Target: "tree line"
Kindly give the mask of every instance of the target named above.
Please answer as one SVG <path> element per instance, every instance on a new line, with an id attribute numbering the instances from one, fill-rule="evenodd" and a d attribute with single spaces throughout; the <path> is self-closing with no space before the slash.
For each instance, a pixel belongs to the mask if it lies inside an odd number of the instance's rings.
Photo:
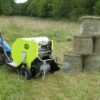
<path id="1" fill-rule="evenodd" d="M 54 19 L 61 18 L 66 18 L 72 20 L 77 20 L 78 17 L 84 15 L 100 15 L 100 0 L 27 0 L 29 1 L 22 4 L 17 4 L 13 1 L 15 0 L 0 0 L 0 15 L 18 15 L 31 16 L 47 18 L 56 18 Z"/>

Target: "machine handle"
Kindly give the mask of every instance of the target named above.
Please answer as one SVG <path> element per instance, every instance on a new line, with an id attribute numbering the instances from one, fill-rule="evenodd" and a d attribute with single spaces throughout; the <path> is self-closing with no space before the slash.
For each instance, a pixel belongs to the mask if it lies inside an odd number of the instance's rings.
<path id="1" fill-rule="evenodd" d="M 48 59 L 46 60 L 42 60 L 46 62 L 47 61 L 51 61 L 55 59 Z"/>
<path id="2" fill-rule="evenodd" d="M 42 62 L 45 62 L 54 60 L 54 58 L 45 60 L 42 60 L 39 56 L 39 60 Z"/>

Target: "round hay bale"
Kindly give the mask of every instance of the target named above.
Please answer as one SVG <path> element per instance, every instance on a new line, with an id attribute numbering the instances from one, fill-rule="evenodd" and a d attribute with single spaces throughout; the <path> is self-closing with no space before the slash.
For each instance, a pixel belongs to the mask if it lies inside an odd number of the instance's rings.
<path id="1" fill-rule="evenodd" d="M 90 36 L 74 36 L 73 43 L 73 51 L 78 54 L 84 54 L 82 55 L 92 54 L 93 52 L 93 38 Z"/>
<path id="2" fill-rule="evenodd" d="M 96 54 L 91 54 L 93 55 L 89 55 L 84 58 L 84 69 L 89 70 L 100 70 L 100 55 Z"/>
<path id="3" fill-rule="evenodd" d="M 64 69 L 65 71 L 76 72 L 82 71 L 82 70 L 83 60 L 82 62 L 83 59 L 81 55 L 73 54 L 65 54 L 64 57 Z"/>
<path id="4" fill-rule="evenodd" d="M 100 52 L 100 36 L 96 36 L 95 38 L 94 36 L 94 52 L 95 54 L 99 54 Z"/>
<path id="5" fill-rule="evenodd" d="M 85 16 L 87 17 L 82 17 L 81 20 L 82 20 L 81 27 L 81 34 L 86 35 L 100 35 L 100 17 L 92 16 Z"/>
<path id="6" fill-rule="evenodd" d="M 100 20 L 100 16 L 84 16 L 80 17 L 81 22 L 82 21 L 86 19 L 96 19 Z"/>

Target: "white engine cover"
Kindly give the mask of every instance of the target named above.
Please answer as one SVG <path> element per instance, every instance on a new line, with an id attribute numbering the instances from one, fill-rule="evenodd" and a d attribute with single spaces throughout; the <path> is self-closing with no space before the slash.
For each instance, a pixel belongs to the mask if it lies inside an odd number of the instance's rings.
<path id="1" fill-rule="evenodd" d="M 49 42 L 49 38 L 47 37 L 35 37 L 31 38 L 22 38 L 30 41 L 34 41 L 41 45 L 47 45 Z"/>

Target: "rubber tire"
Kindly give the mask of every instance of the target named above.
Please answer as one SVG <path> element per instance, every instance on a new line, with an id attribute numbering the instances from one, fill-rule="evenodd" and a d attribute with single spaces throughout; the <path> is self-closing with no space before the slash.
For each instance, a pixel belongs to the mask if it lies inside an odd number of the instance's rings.
<path id="1" fill-rule="evenodd" d="M 5 63 L 3 56 L 0 55 L 0 66 L 4 65 Z"/>
<path id="2" fill-rule="evenodd" d="M 27 80 L 31 79 L 31 75 L 32 76 L 30 71 L 26 68 L 26 67 L 22 69 L 23 71 L 23 75 L 26 80 Z"/>

